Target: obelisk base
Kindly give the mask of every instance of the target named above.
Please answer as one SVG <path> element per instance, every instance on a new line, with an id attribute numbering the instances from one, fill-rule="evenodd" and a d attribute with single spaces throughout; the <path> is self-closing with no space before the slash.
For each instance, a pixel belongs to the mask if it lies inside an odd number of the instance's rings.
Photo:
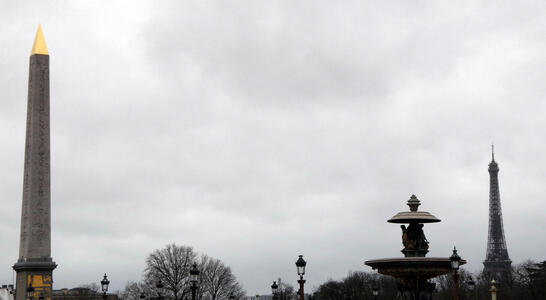
<path id="1" fill-rule="evenodd" d="M 46 259 L 28 259 L 24 260 L 20 259 L 13 267 L 17 274 L 16 281 L 16 291 L 15 300 L 27 300 L 27 289 L 31 283 L 34 290 L 34 299 L 38 299 L 51 300 L 52 298 L 52 272 L 57 266 L 55 262 L 54 263 L 50 257 Z"/>

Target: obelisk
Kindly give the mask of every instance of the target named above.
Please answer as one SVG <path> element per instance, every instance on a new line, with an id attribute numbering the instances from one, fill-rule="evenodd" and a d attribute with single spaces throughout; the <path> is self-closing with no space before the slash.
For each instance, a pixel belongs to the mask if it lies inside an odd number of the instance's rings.
<path id="1" fill-rule="evenodd" d="M 45 300 L 51 300 L 52 280 L 52 272 L 56 266 L 51 257 L 50 172 L 50 146 L 49 77 L 49 54 L 41 27 L 39 25 L 30 57 L 25 153 L 22 208 L 19 258 L 13 269 L 17 272 L 16 285 L 16 300 L 25 300 L 28 286 L 33 286 L 35 298 L 43 296 Z"/>

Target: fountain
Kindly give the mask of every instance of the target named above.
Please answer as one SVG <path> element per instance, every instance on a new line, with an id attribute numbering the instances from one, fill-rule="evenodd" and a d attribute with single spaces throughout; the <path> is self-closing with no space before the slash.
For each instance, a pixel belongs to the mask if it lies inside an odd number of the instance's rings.
<path id="1" fill-rule="evenodd" d="M 429 247 L 429 243 L 424 234 L 423 229 L 425 223 L 434 223 L 442 221 L 426 211 L 418 211 L 420 201 L 413 194 L 406 204 L 410 207 L 410 211 L 400 212 L 388 220 L 389 223 L 406 224 L 409 226 L 401 225 L 402 233 L 402 242 L 404 247 L 401 251 L 405 256 L 401 258 L 385 258 L 366 261 L 365 264 L 378 271 L 380 274 L 389 275 L 399 279 L 397 299 L 412 300 L 428 300 L 432 299 L 432 293 L 436 285 L 428 280 L 437 276 L 452 272 L 450 257 L 443 258 L 425 257 L 428 252 Z M 460 265 L 465 264 L 466 260 L 460 260 Z"/>

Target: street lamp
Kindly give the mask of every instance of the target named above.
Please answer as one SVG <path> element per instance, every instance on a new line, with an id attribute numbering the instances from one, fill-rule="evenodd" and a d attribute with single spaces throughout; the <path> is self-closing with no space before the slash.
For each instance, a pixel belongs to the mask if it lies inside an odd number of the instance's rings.
<path id="1" fill-rule="evenodd" d="M 35 292 L 34 286 L 33 288 L 32 283 L 30 283 L 26 291 L 27 291 L 27 298 L 30 299 L 28 300 L 33 299 L 34 295 L 34 290 Z"/>
<path id="2" fill-rule="evenodd" d="M 473 280 L 471 276 L 470 278 L 467 282 L 468 288 L 470 292 L 470 298 L 473 299 L 474 297 L 475 282 Z"/>
<path id="3" fill-rule="evenodd" d="M 106 273 L 105 273 L 103 278 L 100 283 L 101 283 L 101 288 L 103 293 L 102 297 L 105 299 L 107 298 L 107 294 L 109 283 L 110 283 L 107 277 Z"/>
<path id="4" fill-rule="evenodd" d="M 230 300 L 233 299 L 235 299 L 235 297 L 233 293 L 231 293 L 229 297 Z"/>
<path id="5" fill-rule="evenodd" d="M 489 292 L 490 290 L 491 295 L 491 299 L 494 300 L 498 299 L 497 298 L 496 295 L 497 297 L 497 289 L 495 285 L 496 283 L 497 282 L 493 279 L 491 282 L 491 286 Z"/>
<path id="6" fill-rule="evenodd" d="M 379 294 L 379 290 L 380 291 L 378 286 L 376 285 L 375 284 L 372 288 L 372 294 L 374 297 L 374 299 L 377 299 Z"/>
<path id="7" fill-rule="evenodd" d="M 461 257 L 457 254 L 457 250 L 454 246 L 453 253 L 450 258 L 451 265 L 452 271 L 453 269 L 454 289 L 454 299 L 457 300 L 459 299 L 458 285 L 458 281 L 459 277 L 458 270 L 460 265 Z"/>
<path id="8" fill-rule="evenodd" d="M 161 292 L 164 287 L 164 286 L 160 279 L 159 279 L 157 283 L 156 282 L 156 287 L 158 295 L 158 299 L 161 300 L 162 298 L 162 294 Z"/>
<path id="9" fill-rule="evenodd" d="M 277 281 L 273 281 L 273 284 L 271 285 L 272 295 L 273 300 L 276 300 L 277 296 L 276 298 L 278 291 L 278 287 L 279 287 L 276 282 Z"/>
<path id="10" fill-rule="evenodd" d="M 198 288 L 197 283 L 198 285 L 200 271 L 197 269 L 197 265 L 195 262 L 189 272 L 190 274 L 190 278 L 191 284 L 192 284 L 190 288 L 192 293 L 192 300 L 196 300 L 196 291 Z"/>
<path id="11" fill-rule="evenodd" d="M 303 258 L 303 255 L 299 255 L 299 257 L 295 264 L 296 264 L 297 268 L 297 272 L 300 277 L 300 280 L 299 278 L 298 282 L 300 286 L 299 292 L 300 294 L 300 300 L 304 300 L 304 287 L 305 279 L 304 281 L 303 276 L 305 273 L 306 262 Z"/>

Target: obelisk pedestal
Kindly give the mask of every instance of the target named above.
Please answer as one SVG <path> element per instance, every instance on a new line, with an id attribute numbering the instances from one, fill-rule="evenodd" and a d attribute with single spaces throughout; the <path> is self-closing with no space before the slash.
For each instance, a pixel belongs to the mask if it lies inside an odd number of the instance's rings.
<path id="1" fill-rule="evenodd" d="M 35 298 L 42 296 L 47 300 L 51 300 L 52 280 L 52 272 L 56 266 L 51 257 L 50 172 L 49 81 L 49 55 L 41 27 L 39 25 L 30 58 L 25 153 L 23 192 L 19 258 L 13 269 L 17 272 L 16 285 L 16 300 L 25 300 L 28 287 L 32 285 L 35 291 Z"/>

